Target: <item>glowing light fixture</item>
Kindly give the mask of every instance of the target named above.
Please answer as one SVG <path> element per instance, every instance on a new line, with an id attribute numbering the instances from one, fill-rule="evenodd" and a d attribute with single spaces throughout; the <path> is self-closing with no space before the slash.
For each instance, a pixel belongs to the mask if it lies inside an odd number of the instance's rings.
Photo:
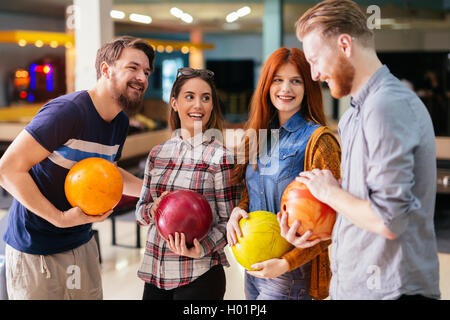
<path id="1" fill-rule="evenodd" d="M 25 70 L 17 70 L 15 73 L 15 77 L 18 78 L 27 78 L 28 76 L 28 72 Z"/>
<path id="2" fill-rule="evenodd" d="M 181 52 L 184 54 L 190 53 L 189 52 L 189 47 L 188 46 L 184 46 L 181 48 Z"/>
<path id="3" fill-rule="evenodd" d="M 181 18 L 183 14 L 183 11 L 181 9 L 174 7 L 170 9 L 170 13 L 174 16 L 178 18 Z"/>
<path id="4" fill-rule="evenodd" d="M 29 70 L 30 78 L 30 89 L 35 91 L 36 87 L 36 77 L 38 72 L 40 73 L 44 73 L 46 78 L 46 90 L 49 91 L 53 91 L 54 88 L 53 83 L 53 69 L 51 65 L 50 64 L 40 65 L 34 63 L 30 65 L 30 72 Z"/>
<path id="5" fill-rule="evenodd" d="M 131 15 L 130 13 L 129 19 L 132 21 L 140 23 L 149 24 L 152 22 L 152 18 L 150 16 L 138 14 L 132 13 Z"/>
<path id="6" fill-rule="evenodd" d="M 170 10 L 170 13 L 174 16 L 180 19 L 186 23 L 188 23 L 188 24 L 193 22 L 193 17 L 189 14 L 184 12 L 180 9 L 176 7 L 172 7 Z"/>
<path id="7" fill-rule="evenodd" d="M 64 33 L 21 30 L 5 30 L 7 31 L 0 30 L 0 43 L 10 43 L 19 46 L 24 47 L 31 44 L 33 47 L 37 40 L 41 40 L 43 46 L 49 46 L 53 48 L 64 47 L 68 50 L 72 50 L 76 46 L 74 35 Z M 193 50 L 209 50 L 214 49 L 214 44 L 196 43 L 191 43 L 188 41 L 179 41 L 155 39 L 144 39 L 154 47 L 155 51 L 160 44 L 162 47 L 162 52 L 165 52 L 165 47 L 169 45 L 173 47 L 173 51 L 180 51 L 183 46 L 188 47 L 182 50 L 185 52 L 190 52 Z M 37 45 L 41 45 L 39 41 Z"/>
<path id="8" fill-rule="evenodd" d="M 239 17 L 237 13 L 238 12 L 232 12 L 226 16 L 226 21 L 229 23 L 231 23 L 237 20 Z"/>
<path id="9" fill-rule="evenodd" d="M 237 13 L 239 17 L 242 17 L 249 14 L 250 12 L 251 14 L 251 8 L 247 6 L 246 6 L 244 7 L 243 7 L 237 10 Z"/>
<path id="10" fill-rule="evenodd" d="M 186 13 L 183 13 L 182 18 L 181 16 L 181 20 L 187 23 L 191 23 L 193 22 L 193 18 L 190 14 Z"/>
<path id="11" fill-rule="evenodd" d="M 238 19 L 247 15 L 251 13 L 251 8 L 247 6 L 245 6 L 235 11 L 234 11 L 230 13 L 226 16 L 226 20 L 228 23 L 232 23 Z"/>
<path id="12" fill-rule="evenodd" d="M 42 70 L 44 74 L 48 74 L 51 70 L 51 67 L 48 65 L 44 65 L 42 69 Z"/>
<path id="13" fill-rule="evenodd" d="M 123 11 L 115 10 L 111 10 L 110 13 L 111 18 L 118 19 L 124 19 L 125 17 L 125 13 Z"/>
<path id="14" fill-rule="evenodd" d="M 48 45 L 53 47 L 56 42 L 60 46 L 64 46 L 65 42 L 70 42 L 74 43 L 74 36 L 70 34 L 55 32 L 34 31 L 26 30 L 0 30 L 0 43 L 14 43 L 20 45 L 18 46 L 24 47 L 29 44 L 36 45 L 39 47 L 42 47 Z"/>

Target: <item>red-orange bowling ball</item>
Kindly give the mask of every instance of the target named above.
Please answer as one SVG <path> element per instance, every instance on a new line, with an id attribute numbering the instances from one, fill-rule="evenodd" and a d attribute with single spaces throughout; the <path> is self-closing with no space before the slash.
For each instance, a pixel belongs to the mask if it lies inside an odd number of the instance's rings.
<path id="1" fill-rule="evenodd" d="M 89 215 L 100 215 L 112 209 L 121 199 L 123 190 L 123 181 L 121 173 L 115 165 L 109 161 L 98 157 L 90 157 L 82 160 L 75 164 L 69 171 L 65 180 L 65 192 L 68 202 L 74 207 L 79 207 L 85 213 Z"/>
<path id="2" fill-rule="evenodd" d="M 282 196 L 281 203 L 281 212 L 287 214 L 289 227 L 291 227 L 297 219 L 301 224 L 296 232 L 300 235 L 302 235 L 309 230 L 313 233 L 308 240 L 313 240 L 319 238 L 330 238 L 336 218 L 336 214 L 334 210 L 324 203 L 318 200 L 312 195 L 307 187 L 302 183 L 295 180 L 286 187 L 286 188 Z"/>

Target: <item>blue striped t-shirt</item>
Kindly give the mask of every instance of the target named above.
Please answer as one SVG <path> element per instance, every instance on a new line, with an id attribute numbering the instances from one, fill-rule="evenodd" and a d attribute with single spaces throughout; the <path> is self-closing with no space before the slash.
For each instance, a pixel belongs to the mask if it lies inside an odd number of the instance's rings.
<path id="1" fill-rule="evenodd" d="M 32 167 L 30 174 L 44 196 L 58 209 L 64 211 L 72 208 L 65 197 L 64 184 L 67 173 L 74 164 L 83 159 L 90 157 L 100 157 L 113 162 L 120 158 L 123 145 L 128 132 L 129 121 L 127 115 L 122 111 L 109 123 L 102 119 L 98 113 L 87 91 L 80 91 L 56 98 L 43 106 L 25 129 L 40 144 L 51 153 L 49 157 Z M 9 211 L 8 229 L 5 234 L 4 239 L 9 245 L 20 251 L 33 254 L 52 254 L 73 249 L 89 241 L 92 236 L 91 224 L 87 224 L 68 228 L 59 228 L 29 211 L 20 203 L 15 198 Z"/>

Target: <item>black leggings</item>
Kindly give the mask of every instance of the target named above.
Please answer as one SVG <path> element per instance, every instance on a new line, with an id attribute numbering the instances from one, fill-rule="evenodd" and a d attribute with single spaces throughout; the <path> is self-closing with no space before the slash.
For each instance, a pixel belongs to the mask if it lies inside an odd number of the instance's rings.
<path id="1" fill-rule="evenodd" d="M 169 290 L 161 289 L 154 285 L 149 283 L 144 284 L 143 300 L 223 300 L 224 294 L 225 294 L 226 284 L 225 273 L 222 265 L 214 265 L 211 269 L 189 284 Z"/>

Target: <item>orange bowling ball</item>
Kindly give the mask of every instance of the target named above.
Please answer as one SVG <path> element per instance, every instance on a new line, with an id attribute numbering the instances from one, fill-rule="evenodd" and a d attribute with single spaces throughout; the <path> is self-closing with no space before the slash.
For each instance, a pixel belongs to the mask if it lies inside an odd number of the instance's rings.
<path id="1" fill-rule="evenodd" d="M 101 158 L 91 157 L 82 160 L 75 164 L 69 171 L 65 180 L 65 190 L 66 198 L 73 207 L 78 207 L 87 214 L 92 215 L 100 215 L 112 209 L 121 199 L 123 190 L 123 181 L 121 173 L 115 165 L 109 161 Z"/>
<path id="2" fill-rule="evenodd" d="M 331 236 L 332 231 L 336 218 L 336 214 L 334 210 L 324 203 L 318 200 L 312 195 L 307 187 L 302 183 L 295 180 L 288 185 L 283 193 L 281 201 L 281 212 L 287 214 L 289 227 L 291 227 L 297 219 L 301 224 L 296 232 L 300 235 L 302 235 L 308 230 L 312 231 L 312 236 L 307 240 L 314 240 L 318 238 L 327 238 Z"/>

